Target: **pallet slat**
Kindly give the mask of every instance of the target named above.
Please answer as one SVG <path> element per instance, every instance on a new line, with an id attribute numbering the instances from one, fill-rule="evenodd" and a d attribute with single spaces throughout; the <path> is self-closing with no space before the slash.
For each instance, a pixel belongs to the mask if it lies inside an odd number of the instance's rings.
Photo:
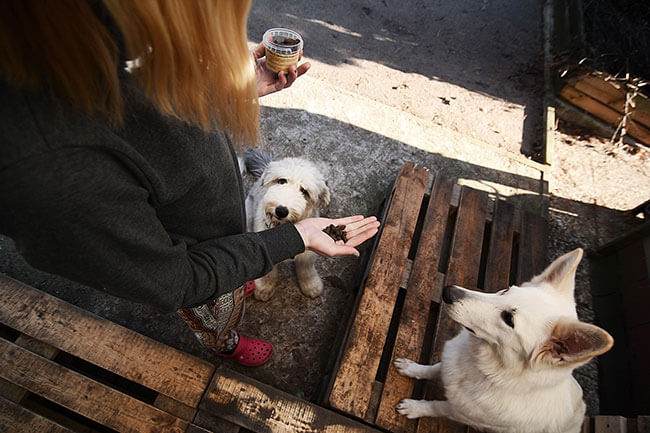
<path id="1" fill-rule="evenodd" d="M 347 413 L 352 414 L 362 419 L 366 416 L 371 396 L 372 386 L 380 360 L 390 320 L 399 288 L 400 278 L 403 273 L 429 175 L 428 169 L 407 163 L 402 168 L 396 182 L 390 208 L 384 222 L 376 253 L 355 318 L 344 346 L 344 351 L 329 398 L 330 405 Z"/>
<path id="2" fill-rule="evenodd" d="M 391 360 L 399 358 L 419 359 L 424 340 L 424 336 L 429 314 L 430 305 L 433 299 L 434 282 L 437 275 L 438 267 L 447 220 L 453 185 L 450 180 L 438 176 L 435 180 L 425 218 L 411 274 L 408 282 L 405 300 Z M 415 380 L 399 375 L 391 362 L 388 370 L 375 424 L 394 432 L 413 431 L 416 423 L 396 413 L 395 407 L 402 398 L 411 397 Z"/>
<path id="3" fill-rule="evenodd" d="M 457 285 L 472 289 L 477 287 L 487 207 L 487 197 L 485 193 L 464 187 L 461 194 L 457 220 L 454 232 L 445 285 Z M 459 325 L 450 318 L 445 304 L 441 302 L 441 306 L 430 364 L 434 364 L 440 361 L 440 356 L 445 343 L 459 332 Z M 421 433 L 436 431 L 451 433 L 467 432 L 467 426 L 444 418 L 421 418 L 418 423 L 417 432 Z M 428 386 L 424 398 L 429 400 L 442 398 L 440 389 L 436 389 L 432 386 Z"/>
<path id="4" fill-rule="evenodd" d="M 335 433 L 379 433 L 378 431 L 351 419 L 298 398 L 238 373 L 219 366 L 200 406 L 201 409 L 255 432 L 293 433 L 297 431 L 304 433 L 330 432 Z"/>
<path id="5" fill-rule="evenodd" d="M 53 347 L 21 333 L 15 342 L 19 346 L 27 349 L 48 359 L 53 359 L 59 351 Z M 15 403 L 21 403 L 26 398 L 29 393 L 25 390 L 15 385 L 0 378 L 0 395 Z"/>
<path id="6" fill-rule="evenodd" d="M 0 397 L 0 432 L 23 433 L 73 433 L 73 431 L 16 404 L 10 401 Z"/>
<path id="7" fill-rule="evenodd" d="M 594 433 L 627 433 L 627 419 L 623 417 L 617 416 L 595 416 L 594 419 Z"/>
<path id="8" fill-rule="evenodd" d="M 121 432 L 156 433 L 168 432 L 181 433 L 187 428 L 187 422 L 100 383 L 59 365 L 3 339 L 0 339 L 0 362 L 3 367 L 0 371 L 0 376 L 36 394 L 106 426 Z"/>
<path id="9" fill-rule="evenodd" d="M 142 385 L 166 395 L 188 406 L 197 407 L 214 369 L 212 364 L 168 346 L 80 309 L 61 300 L 0 274 L 0 322 L 12 328 Z"/>
<path id="10" fill-rule="evenodd" d="M 522 213 L 521 218 L 520 233 L 519 256 L 517 266 L 517 285 L 528 281 L 543 270 L 547 264 L 547 247 L 548 225 L 545 219 L 540 216 L 529 213 Z"/>
<path id="11" fill-rule="evenodd" d="M 515 217 L 515 209 L 513 205 L 504 201 L 499 200 L 496 205 L 490 236 L 490 243 L 488 251 L 487 262 L 483 287 L 486 292 L 496 292 L 509 286 L 510 266 L 513 244 Z"/>

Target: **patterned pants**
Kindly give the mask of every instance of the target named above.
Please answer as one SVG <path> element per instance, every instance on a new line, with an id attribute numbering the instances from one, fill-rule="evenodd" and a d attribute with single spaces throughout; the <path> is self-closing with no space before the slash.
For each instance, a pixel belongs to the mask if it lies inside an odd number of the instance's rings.
<path id="1" fill-rule="evenodd" d="M 245 286 L 241 286 L 232 292 L 226 293 L 211 301 L 196 307 L 179 309 L 178 313 L 187 323 L 201 343 L 217 352 L 225 352 L 234 350 L 238 343 L 239 337 L 235 329 L 240 323 L 245 311 Z"/>

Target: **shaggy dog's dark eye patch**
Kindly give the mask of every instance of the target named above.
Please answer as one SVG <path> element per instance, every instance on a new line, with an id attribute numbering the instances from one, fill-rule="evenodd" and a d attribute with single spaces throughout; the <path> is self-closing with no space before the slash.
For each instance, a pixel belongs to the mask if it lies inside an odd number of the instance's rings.
<path id="1" fill-rule="evenodd" d="M 310 198 L 310 194 L 309 193 L 306 189 L 301 187 L 300 190 L 300 191 L 306 199 L 308 199 Z"/>
<path id="2" fill-rule="evenodd" d="M 282 184 L 286 184 L 287 182 L 287 180 L 283 178 L 280 178 L 276 180 L 276 183 L 282 185 Z"/>

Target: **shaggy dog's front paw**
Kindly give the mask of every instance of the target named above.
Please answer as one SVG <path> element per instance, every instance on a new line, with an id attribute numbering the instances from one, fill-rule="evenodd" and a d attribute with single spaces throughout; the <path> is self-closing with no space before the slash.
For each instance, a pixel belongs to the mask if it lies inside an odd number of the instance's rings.
<path id="1" fill-rule="evenodd" d="M 428 415 L 428 410 L 429 402 L 422 400 L 403 399 L 396 407 L 397 412 L 402 415 L 404 415 L 409 419 L 419 418 Z"/>
<path id="2" fill-rule="evenodd" d="M 275 291 L 275 286 L 272 282 L 256 280 L 255 285 L 256 285 L 254 293 L 254 299 L 261 301 L 266 301 L 270 299 L 273 295 Z"/>
<path id="3" fill-rule="evenodd" d="M 418 374 L 418 370 L 419 364 L 409 359 L 403 358 L 399 358 L 392 361 L 395 367 L 399 374 L 407 377 L 418 378 L 419 380 Z"/>
<path id="4" fill-rule="evenodd" d="M 302 293 L 306 296 L 311 298 L 315 298 L 322 295 L 324 287 L 323 283 L 319 276 L 317 275 L 313 277 L 299 281 L 299 285 Z"/>

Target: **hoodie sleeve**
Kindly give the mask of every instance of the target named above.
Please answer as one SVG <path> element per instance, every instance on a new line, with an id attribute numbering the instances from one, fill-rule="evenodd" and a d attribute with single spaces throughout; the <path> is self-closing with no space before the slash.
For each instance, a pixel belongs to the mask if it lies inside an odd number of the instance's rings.
<path id="1" fill-rule="evenodd" d="M 174 240 L 165 229 L 150 202 L 149 192 L 137 182 L 119 160 L 107 153 L 81 148 L 65 148 L 35 156 L 13 164 L 0 172 L 0 202 L 3 209 L 0 215 L 0 231 L 13 238 L 19 251 L 33 266 L 106 291 L 114 295 L 150 304 L 164 311 L 171 311 L 205 302 L 250 280 L 268 273 L 274 265 L 304 251 L 304 244 L 294 224 L 284 224 L 265 232 L 241 234 L 208 240 L 189 246 L 182 240 Z"/>

